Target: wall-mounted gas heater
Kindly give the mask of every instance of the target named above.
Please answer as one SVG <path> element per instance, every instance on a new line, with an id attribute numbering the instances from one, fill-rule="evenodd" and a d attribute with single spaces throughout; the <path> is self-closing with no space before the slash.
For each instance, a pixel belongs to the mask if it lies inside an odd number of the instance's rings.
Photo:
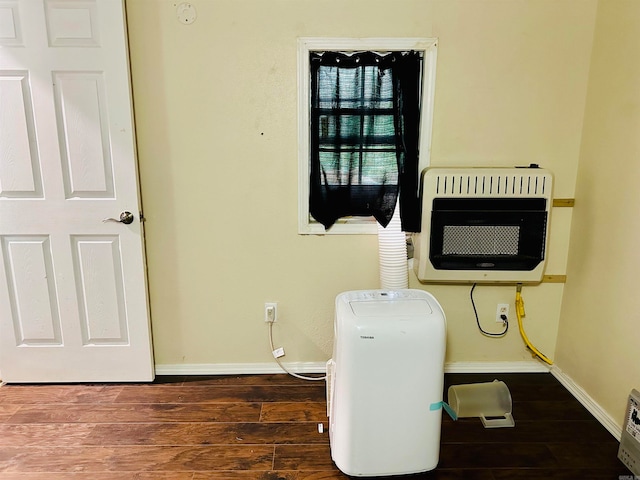
<path id="1" fill-rule="evenodd" d="M 550 172 L 533 165 L 524 168 L 428 168 L 422 174 L 422 233 L 414 235 L 414 268 L 419 280 L 426 283 L 465 283 L 476 282 L 499 283 L 536 283 L 541 281 L 544 269 L 550 209 L 552 202 L 553 177 Z"/>

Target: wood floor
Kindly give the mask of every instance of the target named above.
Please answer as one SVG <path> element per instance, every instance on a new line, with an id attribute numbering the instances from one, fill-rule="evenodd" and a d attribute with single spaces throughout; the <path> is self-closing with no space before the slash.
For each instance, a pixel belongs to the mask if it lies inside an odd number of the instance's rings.
<path id="1" fill-rule="evenodd" d="M 323 382 L 307 382 L 285 375 L 257 375 L 234 377 L 159 377 L 154 384 L 51 385 L 6 385 L 0 388 L 0 480 L 18 479 L 31 480 L 203 480 L 207 479 L 326 480 L 347 478 L 333 465 L 330 456 Z M 439 467 L 432 472 L 408 477 L 414 479 L 514 480 L 535 479 L 589 479 L 626 480 L 632 476 L 616 457 L 618 442 L 549 374 L 461 374 L 445 376 L 446 385 L 489 381 L 495 378 L 505 381 L 511 391 L 516 428 L 485 429 L 476 417 L 453 422 L 446 414 L 443 419 Z M 318 423 L 324 424 L 324 432 L 319 434 Z"/>

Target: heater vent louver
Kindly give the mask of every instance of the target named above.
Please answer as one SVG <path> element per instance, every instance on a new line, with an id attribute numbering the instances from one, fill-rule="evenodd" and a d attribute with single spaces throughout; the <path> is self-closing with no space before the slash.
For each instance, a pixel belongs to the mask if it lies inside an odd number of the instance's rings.
<path id="1" fill-rule="evenodd" d="M 436 196 L 473 197 L 488 197 L 547 196 L 550 185 L 546 174 L 499 174 L 466 174 L 450 173 L 436 175 L 431 179 L 436 183 L 432 187 Z"/>

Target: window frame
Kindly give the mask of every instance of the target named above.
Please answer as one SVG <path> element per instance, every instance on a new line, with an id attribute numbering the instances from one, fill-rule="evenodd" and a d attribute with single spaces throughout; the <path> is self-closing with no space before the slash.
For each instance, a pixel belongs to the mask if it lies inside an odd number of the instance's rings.
<path id="1" fill-rule="evenodd" d="M 342 38 L 300 37 L 298 41 L 298 218 L 298 233 L 314 235 L 349 234 L 378 234 L 377 221 L 371 217 L 350 217 L 340 219 L 327 231 L 322 224 L 312 219 L 309 213 L 310 138 L 310 109 L 311 105 L 309 52 L 340 51 L 376 51 L 380 52 L 413 50 L 423 52 L 423 63 L 420 132 L 420 149 L 419 172 L 429 165 L 430 159 L 436 72 L 437 38 Z"/>

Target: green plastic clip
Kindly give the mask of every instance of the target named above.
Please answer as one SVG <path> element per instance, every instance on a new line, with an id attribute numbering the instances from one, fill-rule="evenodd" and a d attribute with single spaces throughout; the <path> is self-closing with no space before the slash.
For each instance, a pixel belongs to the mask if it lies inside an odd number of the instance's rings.
<path id="1" fill-rule="evenodd" d="M 442 401 L 440 402 L 436 402 L 431 404 L 430 407 L 430 411 L 434 411 L 443 408 L 448 415 L 455 421 L 458 419 L 457 415 L 453 409 L 446 403 L 446 402 Z"/>

